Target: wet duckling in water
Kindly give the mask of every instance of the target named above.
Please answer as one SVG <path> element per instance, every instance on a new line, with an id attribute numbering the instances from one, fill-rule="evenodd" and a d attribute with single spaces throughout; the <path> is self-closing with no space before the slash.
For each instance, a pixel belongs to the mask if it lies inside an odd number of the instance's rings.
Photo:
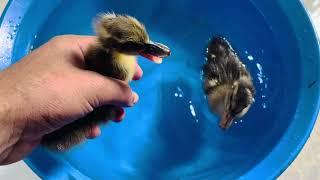
<path id="1" fill-rule="evenodd" d="M 136 60 L 136 56 L 140 55 L 145 57 L 156 63 L 161 63 L 163 58 L 170 55 L 170 51 L 168 47 L 159 43 L 152 42 L 149 37 L 143 24 L 133 17 L 125 15 L 119 15 L 112 13 L 108 13 L 100 16 L 96 23 L 96 31 L 98 38 L 98 42 L 92 46 L 85 56 L 87 70 L 91 70 L 106 76 L 122 80 L 128 82 L 132 80 L 135 72 Z M 87 116 L 44 136 L 42 140 L 42 144 L 52 150 L 63 151 L 67 150 L 85 140 L 92 128 L 97 125 L 103 124 L 117 116 L 113 106 L 107 105 L 96 109 Z"/>
<path id="2" fill-rule="evenodd" d="M 222 129 L 226 129 L 230 127 L 234 119 L 243 117 L 248 111 L 254 100 L 255 89 L 250 74 L 242 63 L 239 58 L 230 45 L 224 38 L 219 37 L 215 37 L 209 43 L 207 51 L 207 61 L 203 68 L 203 76 L 204 82 L 203 86 L 211 112 L 212 111 L 220 116 L 220 126 Z"/>

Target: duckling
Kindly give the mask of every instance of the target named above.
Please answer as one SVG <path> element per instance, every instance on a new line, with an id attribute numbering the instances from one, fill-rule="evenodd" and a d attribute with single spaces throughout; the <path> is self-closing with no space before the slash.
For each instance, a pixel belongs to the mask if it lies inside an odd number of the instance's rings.
<path id="1" fill-rule="evenodd" d="M 225 38 L 216 37 L 209 41 L 206 57 L 207 61 L 203 67 L 203 85 L 204 91 L 207 97 L 207 101 L 211 111 L 220 116 L 220 127 L 223 129 L 228 129 L 232 124 L 234 119 L 243 117 L 248 111 L 254 101 L 255 90 L 250 73 L 249 72 L 242 63 L 237 55 L 229 43 Z"/>
<path id="2" fill-rule="evenodd" d="M 107 13 L 99 16 L 96 22 L 96 27 L 95 27 L 98 38 L 97 43 L 92 45 L 85 57 L 87 70 L 94 71 L 103 75 L 128 82 L 132 80 L 135 72 L 136 58 L 139 54 L 156 63 L 161 63 L 162 59 L 170 55 L 170 49 L 165 45 L 151 41 L 146 30 L 144 25 L 135 18 L 127 15 L 122 15 L 111 13 Z M 59 151 L 64 151 L 69 149 L 85 140 L 92 127 L 97 125 L 104 124 L 109 120 L 115 118 L 116 112 L 114 112 L 113 106 L 107 105 L 96 109 L 87 116 L 44 136 L 42 140 L 42 145 L 52 150 Z"/>

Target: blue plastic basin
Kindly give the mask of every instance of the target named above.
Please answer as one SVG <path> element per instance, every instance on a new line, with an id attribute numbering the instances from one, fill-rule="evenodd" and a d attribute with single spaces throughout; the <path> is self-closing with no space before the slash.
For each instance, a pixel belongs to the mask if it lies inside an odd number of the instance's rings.
<path id="1" fill-rule="evenodd" d="M 133 15 L 145 23 L 152 39 L 168 45 L 172 50 L 172 56 L 161 65 L 156 65 L 140 57 L 139 62 L 145 72 L 142 80 L 132 83 L 132 88 L 140 94 L 140 102 L 133 108 L 128 109 L 125 121 L 120 124 L 111 124 L 103 128 L 102 136 L 95 140 L 87 142 L 67 153 L 60 154 L 49 152 L 41 148 L 36 149 L 25 161 L 40 177 L 47 179 L 204 179 L 232 179 L 236 178 L 251 179 L 266 179 L 278 177 L 289 165 L 297 155 L 308 138 L 315 122 L 319 107 L 320 78 L 319 47 L 315 33 L 305 10 L 299 1 L 273 0 L 275 1 L 257 0 L 194 1 L 190 0 L 135 0 L 84 0 L 72 1 L 52 0 L 48 1 L 38 0 L 13 0 L 7 7 L 2 19 L 0 33 L 0 69 L 6 68 L 55 35 L 66 34 L 92 34 L 92 19 L 97 13 L 108 11 Z M 209 113 L 201 87 L 201 66 L 204 61 L 204 52 L 207 41 L 212 35 L 223 35 L 229 40 L 252 74 L 257 91 L 254 105 L 246 116 L 233 125 L 229 131 L 223 132 L 218 128 L 217 117 Z"/>

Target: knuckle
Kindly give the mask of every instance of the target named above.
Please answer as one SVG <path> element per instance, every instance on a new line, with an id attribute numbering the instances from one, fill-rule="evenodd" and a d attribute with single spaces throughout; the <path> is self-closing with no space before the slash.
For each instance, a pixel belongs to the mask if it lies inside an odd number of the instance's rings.
<path id="1" fill-rule="evenodd" d="M 71 42 L 69 41 L 75 38 L 75 36 L 73 35 L 59 35 L 54 37 L 49 41 L 57 45 L 66 45 L 64 44 Z"/>
<path id="2" fill-rule="evenodd" d="M 119 85 L 119 89 L 120 91 L 118 92 L 121 92 L 121 95 L 123 103 L 124 103 L 128 105 L 132 104 L 133 98 L 133 93 L 131 89 L 128 84 L 124 83 L 125 82 L 120 82 Z"/>

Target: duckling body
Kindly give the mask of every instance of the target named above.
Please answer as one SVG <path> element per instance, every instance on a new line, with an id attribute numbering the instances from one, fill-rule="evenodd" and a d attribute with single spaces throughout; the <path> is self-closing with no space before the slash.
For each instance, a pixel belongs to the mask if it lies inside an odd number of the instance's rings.
<path id="1" fill-rule="evenodd" d="M 243 64 L 228 42 L 224 38 L 216 37 L 210 41 L 207 51 L 207 63 L 203 66 L 204 78 L 204 82 L 203 86 L 205 94 L 207 95 L 207 99 L 210 109 L 221 117 L 220 122 L 220 128 L 226 129 L 230 127 L 234 118 L 239 118 L 245 115 L 249 109 L 254 100 L 255 91 L 251 76 L 249 72 Z"/>
<path id="2" fill-rule="evenodd" d="M 102 15 L 98 21 L 97 20 L 96 30 L 98 37 L 98 42 L 92 45 L 85 56 L 86 64 L 86 69 L 102 74 L 102 75 L 114 78 L 127 82 L 131 81 L 135 73 L 137 55 L 146 55 L 151 61 L 155 59 L 158 64 L 160 59 L 169 55 L 170 51 L 167 47 L 161 44 L 151 42 L 146 31 L 144 26 L 136 19 L 130 16 L 117 15 L 112 13 Z M 116 114 L 114 111 L 114 107 L 110 105 L 106 105 L 95 109 L 92 113 L 91 113 L 85 117 L 75 121 L 51 133 L 44 136 L 42 140 L 42 144 L 52 150 L 63 151 L 67 150 L 85 140 L 92 128 L 97 125 L 104 124 L 110 120 L 115 118 Z"/>

